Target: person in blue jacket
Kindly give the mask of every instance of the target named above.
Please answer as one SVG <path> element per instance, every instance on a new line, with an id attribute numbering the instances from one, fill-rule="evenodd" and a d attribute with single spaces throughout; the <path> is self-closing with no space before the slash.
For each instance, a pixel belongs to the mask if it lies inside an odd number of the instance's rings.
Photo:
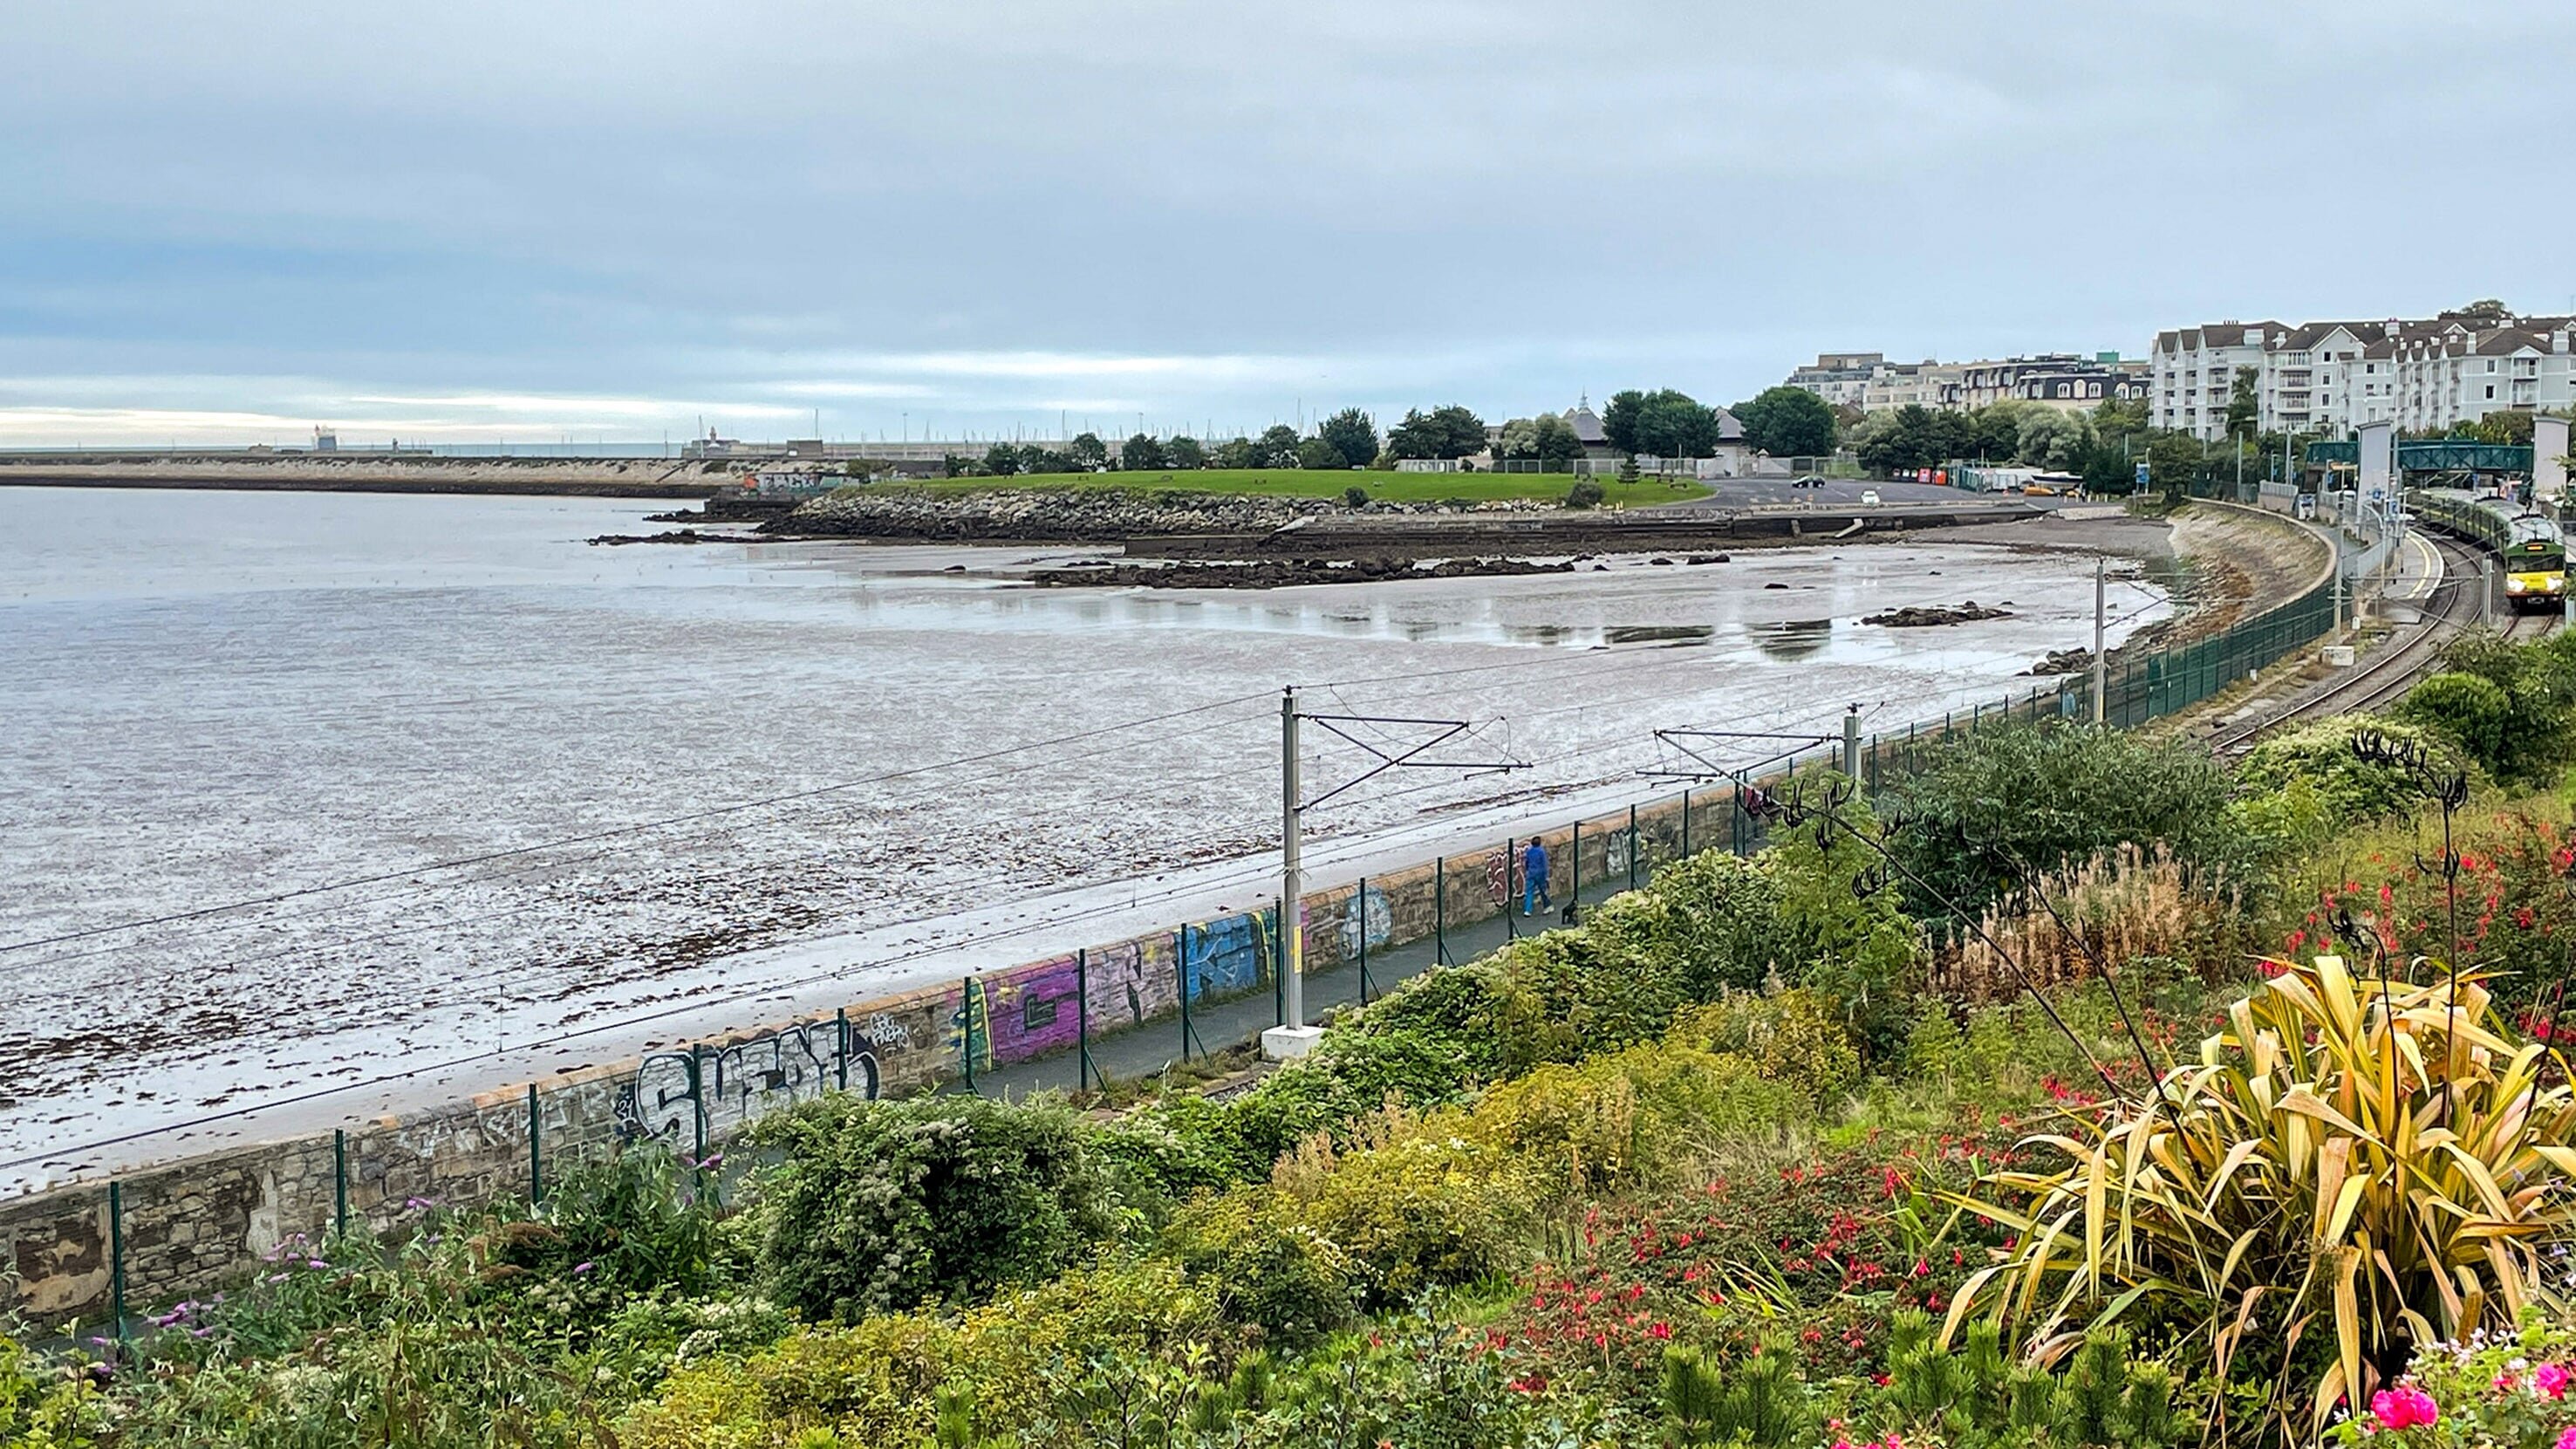
<path id="1" fill-rule="evenodd" d="M 1524 896 L 1523 915 L 1534 916 L 1539 908 L 1552 906 L 1549 890 L 1549 864 L 1546 850 L 1539 837 L 1532 837 L 1523 857 Z"/>

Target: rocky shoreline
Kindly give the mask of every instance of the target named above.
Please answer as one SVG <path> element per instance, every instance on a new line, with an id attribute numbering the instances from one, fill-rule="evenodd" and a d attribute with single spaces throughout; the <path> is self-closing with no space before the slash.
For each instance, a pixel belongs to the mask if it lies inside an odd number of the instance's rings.
<path id="1" fill-rule="evenodd" d="M 1166 589 L 1265 589 L 1297 586 L 1572 573 L 1577 565 L 1571 561 L 1544 563 L 1512 558 L 1451 559 L 1432 563 L 1380 558 L 1339 562 L 1293 559 L 1247 562 L 1079 565 L 1039 571 L 1033 576 L 1038 587 L 1136 587 Z"/>
<path id="2" fill-rule="evenodd" d="M 1104 489 L 940 491 L 894 488 L 849 488 L 806 501 L 787 516 L 760 524 L 762 532 L 778 536 L 821 536 L 928 542 L 989 540 L 1119 542 L 1133 537 L 1268 533 L 1316 519 L 1347 520 L 1460 513 L 1538 514 L 1560 511 L 1543 505 L 1508 503 L 1458 510 L 1437 504 L 1417 505 L 1374 502 L 1356 508 L 1328 499 L 1255 495 Z"/>

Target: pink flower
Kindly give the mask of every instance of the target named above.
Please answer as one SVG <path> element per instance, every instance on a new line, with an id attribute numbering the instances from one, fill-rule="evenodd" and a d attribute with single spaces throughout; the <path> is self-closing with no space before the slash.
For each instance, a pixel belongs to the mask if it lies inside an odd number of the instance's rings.
<path id="1" fill-rule="evenodd" d="M 2373 1395 L 2371 1406 L 2373 1416 L 2385 1427 L 2394 1431 L 2437 1423 L 2440 1411 L 2430 1396 L 2419 1389 L 2402 1387 L 2394 1390 L 2382 1390 Z"/>
<path id="2" fill-rule="evenodd" d="M 2565 1366 L 2553 1363 L 2540 1365 L 2533 1373 L 2533 1385 L 2536 1392 L 2552 1400 L 2563 1399 L 2571 1380 L 2571 1375 Z"/>
<path id="3" fill-rule="evenodd" d="M 2562 1431 L 2556 1442 L 2555 1449 L 2576 1449 L 2576 1426 L 2572 1426 Z"/>

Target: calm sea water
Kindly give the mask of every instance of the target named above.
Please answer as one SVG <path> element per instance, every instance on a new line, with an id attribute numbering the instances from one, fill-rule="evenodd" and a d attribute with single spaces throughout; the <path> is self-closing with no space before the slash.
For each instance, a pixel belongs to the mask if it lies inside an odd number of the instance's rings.
<path id="1" fill-rule="evenodd" d="M 1253 854 L 1274 841 L 1277 687 L 1297 681 L 1325 706 L 1478 720 L 1480 741 L 1535 765 L 1506 781 L 1415 778 L 1353 795 L 1317 827 L 1331 836 L 1529 800 L 1551 788 L 1620 781 L 1655 761 L 1654 726 L 1829 729 L 1846 702 L 1867 706 L 1874 726 L 2001 696 L 2033 657 L 2088 638 L 2090 562 L 1975 548 L 1858 547 L 1566 576 L 1208 594 L 1033 590 L 1020 571 L 1068 553 L 797 544 L 591 547 L 593 534 L 660 532 L 642 501 L 0 488 L 0 1000 L 0 1158 L 380 1070 L 482 1036 L 523 1038 L 723 987 L 731 952 L 859 923 L 912 920 L 1064 884 Z M 2017 618 L 1964 628 L 1886 632 L 1853 623 L 1867 610 L 2011 599 Z M 1320 742 L 1310 780 L 1352 763 Z"/>

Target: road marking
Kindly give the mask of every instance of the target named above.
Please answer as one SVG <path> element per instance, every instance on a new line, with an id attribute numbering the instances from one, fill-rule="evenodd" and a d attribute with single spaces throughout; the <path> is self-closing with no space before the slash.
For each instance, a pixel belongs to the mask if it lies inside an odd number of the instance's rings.
<path id="1" fill-rule="evenodd" d="M 2401 562 L 2401 577 L 2407 580 L 2405 589 L 2392 597 L 2402 600 L 2414 600 L 2427 597 L 2438 584 L 2441 574 L 2440 556 L 2422 534 L 2409 534 L 2401 546 L 2401 551 L 2420 550 L 2420 562 L 2411 569 Z"/>

